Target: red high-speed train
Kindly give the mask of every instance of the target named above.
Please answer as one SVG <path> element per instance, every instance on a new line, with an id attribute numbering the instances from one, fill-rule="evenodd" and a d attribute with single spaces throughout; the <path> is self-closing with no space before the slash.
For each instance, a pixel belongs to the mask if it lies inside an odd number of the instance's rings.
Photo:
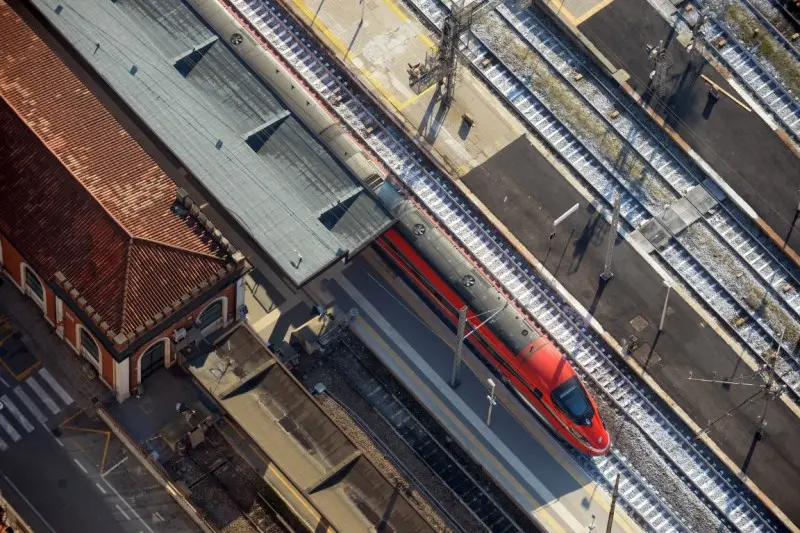
<path id="1" fill-rule="evenodd" d="M 458 310 L 467 305 L 467 331 L 478 330 L 467 339 L 477 351 L 505 377 L 519 397 L 526 404 L 565 441 L 585 454 L 602 455 L 609 452 L 610 438 L 594 402 L 565 356 L 520 313 L 513 304 L 505 305 L 506 299 L 484 275 L 477 271 L 474 266 L 446 235 L 408 200 L 398 202 L 393 210 L 399 222 L 377 241 L 380 248 L 427 299 L 431 301 L 452 324 L 458 323 Z M 481 325 L 490 316 L 489 323 Z"/>

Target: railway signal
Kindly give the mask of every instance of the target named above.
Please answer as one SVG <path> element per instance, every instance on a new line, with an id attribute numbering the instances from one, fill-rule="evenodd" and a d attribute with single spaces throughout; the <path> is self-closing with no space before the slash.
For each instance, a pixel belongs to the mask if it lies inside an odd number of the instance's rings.
<path id="1" fill-rule="evenodd" d="M 687 47 L 687 52 L 691 53 L 695 52 L 701 55 L 702 53 L 702 33 L 701 35 L 702 26 L 708 21 L 709 17 L 708 13 L 703 9 L 698 14 L 697 19 L 691 28 L 692 32 L 692 37 L 690 43 Z"/>
<path id="2" fill-rule="evenodd" d="M 667 71 L 672 62 L 671 58 L 667 52 L 662 39 L 657 46 L 649 45 L 646 46 L 649 60 L 654 63 L 654 69 L 649 76 L 653 82 L 653 86 L 661 100 L 665 99 L 667 90 L 666 83 Z"/>

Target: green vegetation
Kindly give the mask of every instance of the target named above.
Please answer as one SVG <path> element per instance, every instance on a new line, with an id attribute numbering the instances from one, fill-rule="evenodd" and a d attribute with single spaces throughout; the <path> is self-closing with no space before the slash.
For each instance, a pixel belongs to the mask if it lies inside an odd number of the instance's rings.
<path id="1" fill-rule="evenodd" d="M 775 39 L 745 7 L 735 4 L 730 4 L 725 7 L 723 18 L 734 30 L 737 38 L 743 43 L 750 47 L 755 47 L 758 54 L 771 63 L 786 86 L 796 96 L 800 97 L 800 66 L 791 54 Z"/>

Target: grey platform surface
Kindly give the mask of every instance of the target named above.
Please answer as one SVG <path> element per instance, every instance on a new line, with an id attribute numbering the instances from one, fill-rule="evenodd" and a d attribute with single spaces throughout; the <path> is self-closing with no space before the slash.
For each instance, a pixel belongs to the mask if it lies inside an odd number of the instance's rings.
<path id="1" fill-rule="evenodd" d="M 33 0 L 37 8 L 173 152 L 200 184 L 243 228 L 293 282 L 298 285 L 347 252 L 361 248 L 390 224 L 391 218 L 331 154 L 284 106 L 188 6 L 178 0 Z"/>
<path id="2" fill-rule="evenodd" d="M 661 278 L 627 242 L 618 239 L 614 254 L 613 279 L 605 285 L 600 284 L 599 275 L 603 270 L 609 226 L 525 139 L 520 139 L 464 178 L 464 183 L 602 325 L 618 341 L 635 334 L 641 346 L 632 355 L 660 385 L 700 427 L 731 410 L 753 393 L 750 387 L 725 387 L 687 380 L 690 372 L 696 377 L 710 377 L 716 372 L 719 378 L 728 379 L 749 374 L 750 370 L 710 326 L 682 299 L 672 295 L 663 333 L 657 331 L 665 293 Z M 765 439 L 757 442 L 754 437 L 763 403 L 757 402 L 736 411 L 733 416 L 715 425 L 709 433 L 712 438 L 795 523 L 800 523 L 800 455 L 794 452 L 800 440 L 800 425 L 795 415 L 780 401 L 770 404 Z M 548 238 L 553 219 L 577 202 L 581 208 L 558 227 L 558 233 L 551 242 Z"/>
<path id="3" fill-rule="evenodd" d="M 800 183 L 800 161 L 755 112 L 748 112 L 724 96 L 715 103 L 708 96 L 709 85 L 699 77 L 702 73 L 739 99 L 738 94 L 712 66 L 694 56 L 693 61 L 679 44 L 670 26 L 650 5 L 647 0 L 616 0 L 579 25 L 579 29 L 617 68 L 624 68 L 631 76 L 629 83 L 640 94 L 644 94 L 649 83 L 649 75 L 653 68 L 647 57 L 645 47 L 663 40 L 667 44 L 672 63 L 669 70 L 668 110 L 651 103 L 681 136 L 759 215 L 782 239 L 786 239 L 794 250 L 800 252 L 800 230 L 789 231 L 795 221 Z"/>
<path id="4" fill-rule="evenodd" d="M 487 377 L 493 376 L 475 357 L 469 348 L 465 347 L 459 387 L 452 389 L 447 384 L 451 372 L 452 349 L 448 342 L 455 337 L 426 306 L 422 311 L 408 296 L 407 292 L 399 292 L 361 256 L 329 283 L 327 287 L 341 310 L 358 309 L 360 318 L 351 327 L 361 338 L 370 337 L 365 343 L 375 354 L 398 378 L 439 421 L 448 432 L 481 464 L 488 474 L 548 531 L 579 531 L 587 528 L 595 514 L 597 524 L 605 524 L 608 516 L 609 495 L 598 488 L 557 443 L 536 418 L 502 384 L 498 383 L 498 402 L 493 411 L 490 429 L 485 426 Z M 634 531 L 638 529 L 626 514 L 618 509 L 615 518 L 615 530 Z"/>

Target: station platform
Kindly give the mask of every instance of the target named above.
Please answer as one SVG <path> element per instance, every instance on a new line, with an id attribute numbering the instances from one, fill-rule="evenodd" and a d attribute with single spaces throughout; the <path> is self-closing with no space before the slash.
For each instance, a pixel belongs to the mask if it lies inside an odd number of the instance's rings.
<path id="1" fill-rule="evenodd" d="M 700 428 L 738 405 L 748 391 L 688 381 L 690 370 L 697 377 L 711 377 L 715 372 L 728 378 L 754 371 L 723 339 L 721 331 L 705 321 L 688 302 L 673 292 L 668 330 L 655 339 L 664 293 L 661 276 L 627 243 L 618 244 L 616 254 L 619 272 L 607 286 L 598 286 L 604 258 L 605 221 L 589 212 L 585 198 L 554 167 L 544 148 L 527 135 L 517 121 L 468 69 L 463 69 L 455 95 L 455 104 L 439 126 L 437 141 L 428 146 L 430 155 L 452 175 L 461 190 L 482 204 L 509 230 L 504 233 L 538 258 L 594 317 L 618 343 L 633 334 L 644 341 L 634 357 L 647 373 Z M 424 129 L 428 116 L 414 107 L 421 100 L 431 102 L 430 96 L 416 99 L 407 87 L 406 64 L 424 56 L 419 40 L 393 38 L 392 45 L 376 55 L 377 42 L 394 35 L 427 35 L 425 27 L 404 5 L 391 0 L 363 0 L 365 6 L 318 0 L 282 0 L 282 4 L 307 25 L 313 33 L 352 68 L 353 75 L 384 105 L 393 110 L 409 135 Z M 800 463 L 789 447 L 800 434 L 796 415 L 781 402 L 770 405 L 766 440 L 754 439 L 761 404 L 750 404 L 708 431 L 712 441 L 739 468 L 738 475 L 753 482 L 796 523 L 800 523 L 800 492 L 786 487 L 800 487 Z M 477 145 L 483 139 L 491 139 L 491 148 L 465 154 L 463 140 L 460 135 L 462 106 L 474 95 L 487 93 L 480 105 L 467 108 L 477 124 L 466 136 Z M 568 222 L 577 229 L 573 235 L 561 233 L 551 244 L 548 231 L 532 230 L 551 227 L 553 219 L 577 202 L 583 209 Z M 578 3 L 565 1 L 563 6 L 574 20 L 594 21 L 614 3 L 585 4 L 583 12 Z M 792 155 L 768 129 L 758 140 Z M 737 157 L 744 158 L 754 150 L 739 147 Z M 612 28 L 624 45 L 626 32 Z M 715 71 L 707 74 L 722 85 L 724 81 Z M 361 38 L 377 33 L 383 35 L 374 41 Z M 736 104 L 720 102 L 719 112 Z M 650 9 L 644 0 L 641 10 Z M 365 12 L 362 24 L 360 10 Z"/>
<path id="2" fill-rule="evenodd" d="M 449 433 L 535 521 L 546 532 L 566 532 L 587 530 L 591 524 L 605 529 L 610 508 L 610 495 L 592 480 L 528 409 L 524 408 L 515 395 L 498 382 L 496 391 L 498 402 L 493 411 L 490 426 L 485 423 L 488 404 L 486 379 L 493 376 L 469 349 L 465 347 L 459 387 L 452 389 L 448 383 L 451 369 L 453 333 L 403 282 L 397 280 L 370 249 L 322 286 L 313 281 L 309 290 L 326 304 L 332 304 L 346 312 L 356 308 L 358 315 L 350 328 L 374 354 L 439 421 Z M 615 510 L 613 531 L 639 531 L 638 527 L 620 507 Z"/>
<path id="3" fill-rule="evenodd" d="M 525 131 L 521 124 L 507 112 L 484 103 L 495 98 L 481 83 L 461 83 L 456 92 L 455 102 L 446 114 L 435 97 L 435 85 L 417 94 L 409 86 L 408 67 L 423 62 L 435 39 L 405 6 L 393 0 L 282 0 L 284 4 L 357 76 L 374 97 L 389 107 L 403 122 L 410 134 L 421 144 L 437 154 L 441 164 L 454 176 L 461 176 L 487 159 Z M 462 118 L 465 113 L 471 116 L 474 125 L 470 128 Z M 472 77 L 466 70 L 462 69 L 462 81 Z"/>
<path id="4" fill-rule="evenodd" d="M 755 434 L 764 402 L 747 403 L 746 399 L 753 394 L 752 387 L 723 386 L 689 380 L 690 374 L 697 378 L 733 379 L 752 374 L 751 370 L 687 301 L 673 292 L 669 302 L 664 330 L 659 334 L 658 329 L 665 293 L 661 277 L 627 241 L 617 241 L 613 259 L 614 278 L 602 284 L 599 276 L 604 267 L 609 225 L 587 202 L 525 139 L 520 139 L 465 177 L 462 181 L 494 215 L 544 266 L 605 329 L 611 337 L 620 341 L 634 335 L 640 344 L 631 356 L 675 402 L 701 427 L 731 411 L 731 416 L 712 426 L 708 434 L 722 450 L 795 524 L 800 523 L 800 458 L 792 451 L 800 439 L 800 428 L 795 414 L 779 401 L 771 402 L 767 415 L 766 438 L 757 441 Z M 531 231 L 531 228 L 551 228 L 554 219 L 578 202 L 580 208 L 559 227 L 552 241 L 548 231 Z"/>
<path id="5" fill-rule="evenodd" d="M 700 76 L 706 76 L 728 93 L 741 100 L 740 95 L 713 66 L 696 54 L 690 55 L 674 30 L 647 0 L 613 0 L 604 4 L 589 17 L 575 19 L 578 31 L 585 37 L 617 68 L 625 70 L 630 76 L 627 82 L 674 131 L 700 155 L 756 212 L 766 225 L 774 231 L 774 240 L 786 242 L 795 253 L 800 252 L 800 231 L 793 227 L 797 218 L 800 159 L 755 111 L 749 111 L 725 95 L 715 102 L 709 98 L 709 84 Z M 668 87 L 665 104 L 649 100 L 648 91 L 653 64 L 647 59 L 646 45 L 656 45 L 660 40 L 664 40 L 671 62 L 668 71 Z"/>

